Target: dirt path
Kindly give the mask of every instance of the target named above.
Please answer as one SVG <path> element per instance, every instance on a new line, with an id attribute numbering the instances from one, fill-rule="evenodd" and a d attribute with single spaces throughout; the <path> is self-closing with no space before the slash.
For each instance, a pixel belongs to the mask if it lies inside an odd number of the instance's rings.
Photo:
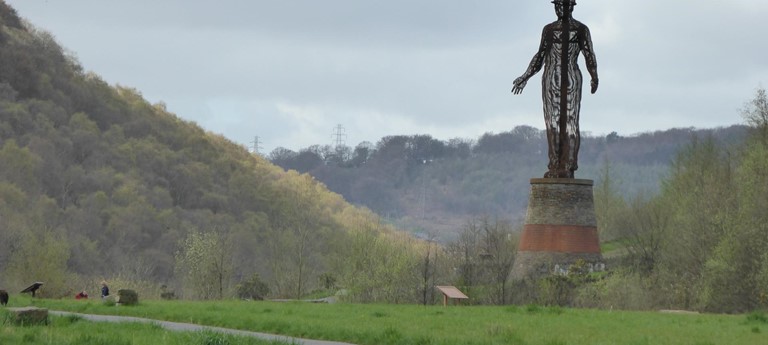
<path id="1" fill-rule="evenodd" d="M 173 331 L 200 331 L 207 330 L 229 334 L 240 336 L 253 337 L 259 338 L 270 341 L 281 341 L 289 344 L 308 345 L 355 345 L 349 343 L 304 339 L 285 336 L 223 328 L 219 327 L 203 326 L 195 324 L 172 322 L 135 317 L 85 314 L 59 311 L 49 311 L 50 315 L 63 316 L 77 316 L 89 321 L 100 322 L 131 322 L 156 324 L 161 326 L 166 329 Z"/>

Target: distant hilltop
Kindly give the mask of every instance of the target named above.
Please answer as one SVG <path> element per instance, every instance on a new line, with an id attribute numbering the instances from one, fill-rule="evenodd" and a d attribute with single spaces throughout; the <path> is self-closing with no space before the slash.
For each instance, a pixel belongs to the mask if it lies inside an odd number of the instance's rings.
<path id="1" fill-rule="evenodd" d="M 485 134 L 475 140 L 458 138 L 442 141 L 429 135 L 404 135 L 384 137 L 375 144 L 364 142 L 354 147 L 312 145 L 297 152 L 283 148 L 276 148 L 268 157 L 273 163 L 286 169 L 310 174 L 353 203 L 367 207 L 396 224 L 417 233 L 438 233 L 442 239 L 451 239 L 466 221 L 474 217 L 487 216 L 519 222 L 525 211 L 530 178 L 541 177 L 546 168 L 546 132 L 530 126 L 519 126 L 509 131 Z M 577 177 L 595 179 L 598 186 L 604 174 L 610 174 L 617 189 L 627 198 L 639 192 L 654 193 L 676 153 L 694 137 L 705 138 L 710 137 L 726 145 L 739 145 L 746 138 L 748 127 L 740 124 L 728 127 L 708 129 L 678 128 L 621 136 L 614 132 L 603 136 L 583 135 Z"/>

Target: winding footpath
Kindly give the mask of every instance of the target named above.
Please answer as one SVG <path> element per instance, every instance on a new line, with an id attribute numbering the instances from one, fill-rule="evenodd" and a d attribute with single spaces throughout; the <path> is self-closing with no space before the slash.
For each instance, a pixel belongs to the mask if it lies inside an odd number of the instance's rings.
<path id="1" fill-rule="evenodd" d="M 306 345 L 355 345 L 348 343 L 306 339 L 270 334 L 217 327 L 205 326 L 187 323 L 181 323 L 135 317 L 104 315 L 84 314 L 69 312 L 50 310 L 49 314 L 59 316 L 76 316 L 89 321 L 98 322 L 129 322 L 155 324 L 172 331 L 202 331 L 206 330 L 240 336 L 260 338 L 269 341 L 281 341 L 289 344 Z"/>

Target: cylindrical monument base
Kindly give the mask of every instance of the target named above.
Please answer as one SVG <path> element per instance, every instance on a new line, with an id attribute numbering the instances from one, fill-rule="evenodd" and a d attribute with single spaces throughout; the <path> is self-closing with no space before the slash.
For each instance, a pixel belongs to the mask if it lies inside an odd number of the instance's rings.
<path id="1" fill-rule="evenodd" d="M 603 270 L 602 256 L 600 250 L 593 196 L 593 180 L 538 178 L 531 180 L 531 190 L 524 228 L 520 241 L 512 277 L 519 279 L 554 274 L 566 274 L 571 265 L 582 259 L 588 270 Z"/>

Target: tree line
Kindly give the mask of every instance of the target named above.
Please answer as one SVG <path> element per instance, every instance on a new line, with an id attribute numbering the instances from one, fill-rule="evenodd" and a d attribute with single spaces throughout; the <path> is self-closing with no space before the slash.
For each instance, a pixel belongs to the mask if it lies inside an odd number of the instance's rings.
<path id="1" fill-rule="evenodd" d="M 271 162 L 285 169 L 309 173 L 350 202 L 367 207 L 403 228 L 410 229 L 423 235 L 434 233 L 441 242 L 457 239 L 459 226 L 467 222 L 487 216 L 519 224 L 525 214 L 530 178 L 541 177 L 546 167 L 546 132 L 529 126 L 518 126 L 510 130 L 497 133 L 486 133 L 476 139 L 456 138 L 444 141 L 425 135 L 401 135 L 384 137 L 375 144 L 363 141 L 353 149 L 347 146 L 313 145 L 297 152 L 284 148 L 276 148 L 268 157 Z M 579 178 L 593 179 L 600 183 L 602 167 L 609 161 L 613 174 L 622 178 L 622 184 L 614 186 L 621 194 L 631 196 L 643 193 L 657 193 L 661 187 L 661 181 L 676 153 L 693 137 L 711 137 L 728 145 L 738 144 L 746 138 L 747 126 L 735 125 L 730 127 L 710 129 L 678 128 L 623 137 L 614 132 L 603 136 L 583 135 L 581 148 Z"/>

